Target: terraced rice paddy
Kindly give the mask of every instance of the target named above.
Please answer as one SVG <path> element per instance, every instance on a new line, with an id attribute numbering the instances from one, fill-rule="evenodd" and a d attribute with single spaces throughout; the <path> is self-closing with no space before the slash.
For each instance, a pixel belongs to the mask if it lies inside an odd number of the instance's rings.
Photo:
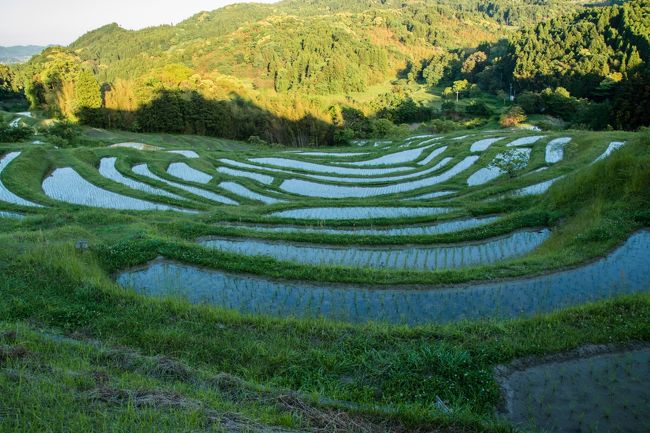
<path id="1" fill-rule="evenodd" d="M 542 139 L 546 137 L 544 136 L 531 136 L 527 137 L 523 137 L 515 140 L 508 144 L 507 147 L 529 146 L 536 143 Z"/>
<path id="2" fill-rule="evenodd" d="M 286 180 L 279 188 L 286 192 L 298 195 L 320 198 L 361 198 L 378 196 L 402 193 L 433 186 L 449 180 L 470 167 L 478 160 L 478 156 L 468 156 L 446 171 L 438 175 L 415 181 L 393 184 L 381 187 L 370 187 L 327 185 L 310 181 L 296 179 Z"/>
<path id="3" fill-rule="evenodd" d="M 471 175 L 467 180 L 467 184 L 470 186 L 477 186 L 485 184 L 507 173 L 504 170 L 495 166 L 489 166 L 480 169 Z M 524 158 L 528 161 L 531 154 L 531 149 L 517 149 L 515 154 Z M 506 153 L 501 153 L 494 159 L 507 157 Z"/>
<path id="4" fill-rule="evenodd" d="M 184 163 L 173 163 L 167 168 L 167 173 L 173 176 L 188 182 L 192 182 L 204 184 L 208 184 L 212 180 L 212 176 L 200 171 L 193 168 Z"/>
<path id="5" fill-rule="evenodd" d="M 554 432 L 638 432 L 641 426 L 650 426 L 650 386 L 650 348 L 636 348 L 608 353 L 597 353 L 607 348 L 594 347 L 563 357 L 559 355 L 538 363 L 513 369 L 502 381 L 506 402 L 504 416 L 515 424 L 525 428 L 535 427 Z"/>
<path id="6" fill-rule="evenodd" d="M 526 187 L 516 190 L 514 194 L 518 196 L 536 195 L 540 195 L 544 193 L 556 182 L 562 178 L 559 177 L 557 178 L 551 179 L 543 182 Z"/>
<path id="7" fill-rule="evenodd" d="M 430 146 L 423 147 L 390 154 L 369 160 L 363 161 L 349 162 L 345 165 L 360 166 L 367 166 L 388 165 L 401 164 L 411 162 L 419 158 Z"/>
<path id="8" fill-rule="evenodd" d="M 192 159 L 196 159 L 200 158 L 199 154 L 194 151 L 188 150 L 170 150 L 169 153 L 176 154 Z"/>
<path id="9" fill-rule="evenodd" d="M 271 214 L 271 216 L 282 218 L 313 220 L 362 220 L 384 218 L 402 218 L 437 215 L 450 212 L 451 208 L 401 207 L 325 207 L 323 208 L 314 208 L 298 209 L 276 212 Z"/>
<path id="10" fill-rule="evenodd" d="M 243 171 L 226 167 L 219 167 L 217 170 L 218 172 L 227 176 L 248 178 L 264 184 L 269 185 L 273 182 L 274 178 L 273 177 L 257 173 Z"/>
<path id="11" fill-rule="evenodd" d="M 392 173 L 408 171 L 409 167 L 400 167 L 380 169 L 352 168 L 319 164 L 298 160 L 282 158 L 253 158 L 248 161 L 264 166 L 279 167 L 279 168 L 297 170 L 318 173 L 328 173 L 346 175 L 356 175 L 360 176 L 369 175 L 382 175 Z"/>
<path id="12" fill-rule="evenodd" d="M 165 205 L 153 203 L 139 199 L 122 195 L 97 187 L 86 180 L 70 167 L 56 169 L 49 177 L 44 180 L 42 185 L 44 193 L 49 197 L 54 200 L 72 204 L 92 207 L 112 209 L 135 210 L 170 210 L 180 211 L 182 210 Z"/>
<path id="13" fill-rule="evenodd" d="M 573 139 L 570 137 L 560 137 L 549 142 L 546 148 L 546 152 L 545 159 L 547 163 L 554 164 L 561 161 L 564 157 L 564 147 Z"/>
<path id="14" fill-rule="evenodd" d="M 169 181 L 158 176 L 151 172 L 151 171 L 146 164 L 141 164 L 133 167 L 133 172 L 137 174 L 168 185 L 178 189 L 183 190 L 197 196 L 202 197 L 208 200 L 218 203 L 232 205 L 237 205 L 238 202 L 223 196 L 203 189 L 176 182 Z"/>
<path id="15" fill-rule="evenodd" d="M 491 264 L 531 252 L 550 236 L 549 230 L 515 232 L 508 236 L 475 244 L 452 246 L 418 247 L 363 248 L 352 246 L 343 247 L 306 245 L 246 239 L 209 239 L 200 242 L 203 246 L 242 255 L 265 256 L 275 259 L 314 265 L 350 266 L 361 268 L 438 270 Z"/>
<path id="16" fill-rule="evenodd" d="M 306 156 L 323 157 L 328 157 L 343 158 L 347 157 L 364 156 L 369 154 L 365 152 L 348 153 L 326 152 L 295 152 L 295 154 L 300 155 Z"/>
<path id="17" fill-rule="evenodd" d="M 285 226 L 280 225 L 270 226 L 232 225 L 235 227 L 244 228 L 260 232 L 273 233 L 312 233 L 342 235 L 375 236 L 402 236 L 425 235 L 442 234 L 451 233 L 483 226 L 491 224 L 499 220 L 499 217 L 491 216 L 492 217 L 472 218 L 468 218 L 441 222 L 434 224 L 423 224 L 415 226 L 411 226 L 384 228 L 337 228 Z"/>
<path id="18" fill-rule="evenodd" d="M 420 200 L 433 199 L 445 197 L 456 193 L 456 191 L 436 191 L 438 192 L 434 192 L 420 195 L 409 199 L 410 200 Z"/>
<path id="19" fill-rule="evenodd" d="M 609 157 L 612 153 L 616 151 L 622 147 L 627 143 L 624 142 L 611 142 L 603 154 L 602 154 L 593 162 L 596 162 L 601 161 Z"/>
<path id="20" fill-rule="evenodd" d="M 145 183 L 137 181 L 121 174 L 116 168 L 117 157 L 111 157 L 109 158 L 102 158 L 100 162 L 99 172 L 103 176 L 113 181 L 121 184 L 130 188 L 150 194 L 163 196 L 176 199 L 183 199 L 181 197 L 159 188 L 154 187 Z"/>
<path id="21" fill-rule="evenodd" d="M 218 186 L 222 189 L 229 191 L 234 194 L 252 200 L 258 201 L 269 205 L 284 202 L 282 200 L 264 195 L 256 192 L 249 189 L 244 186 L 234 182 L 223 182 Z"/>
<path id="22" fill-rule="evenodd" d="M 0 211 L 0 218 L 9 219 L 14 219 L 19 220 L 24 218 L 24 215 L 18 213 L 12 212 L 10 212 Z"/>
<path id="23" fill-rule="evenodd" d="M 121 143 L 116 149 L 117 155 L 99 157 L 98 175 L 118 185 L 116 191 L 92 183 L 94 178 L 83 176 L 73 166 L 57 167 L 43 180 L 41 193 L 56 203 L 125 210 L 167 210 L 184 211 L 244 203 L 250 206 L 273 205 L 276 209 L 256 213 L 254 219 L 263 223 L 236 223 L 230 220 L 221 225 L 263 235 L 273 235 L 273 239 L 230 237 L 206 238 L 199 243 L 205 248 L 252 259 L 263 257 L 307 266 L 428 272 L 496 266 L 531 255 L 553 235 L 549 228 L 525 227 L 472 239 L 484 230 L 498 230 L 505 216 L 466 217 L 461 193 L 469 186 L 505 185 L 516 181 L 489 164 L 511 147 L 527 161 L 538 161 L 534 171 L 524 167 L 520 177 L 546 170 L 547 180 L 510 190 L 514 196 L 541 195 L 566 175 L 566 170 L 553 174 L 566 163 L 563 149 L 575 142 L 575 137 L 549 137 L 538 135 L 509 136 L 505 133 L 484 138 L 471 134 L 451 138 L 423 135 L 367 152 L 340 152 L 330 161 L 331 152 L 300 151 L 287 158 L 274 154 L 241 158 L 221 153 L 210 160 L 221 163 L 217 167 L 201 159 L 204 152 L 170 150 L 162 153 L 139 143 Z M 521 281 L 490 282 L 454 288 L 415 290 L 363 287 L 330 287 L 312 283 L 291 282 L 286 285 L 259 277 L 243 277 L 181 263 L 158 262 L 145 269 L 124 274 L 119 281 L 153 293 L 181 293 L 196 302 L 199 298 L 244 311 L 241 296 L 254 300 L 255 311 L 298 316 L 320 314 L 352 321 L 383 320 L 413 323 L 457 320 L 462 318 L 511 317 L 542 312 L 640 288 L 638 283 L 646 277 L 639 260 L 633 261 L 626 252 L 643 250 L 638 240 L 648 238 L 644 231 L 634 237 L 610 259 L 569 271 Z M 299 243 L 294 236 L 301 235 L 391 239 L 391 246 L 329 243 L 324 239 L 315 244 Z M 120 146 L 139 152 L 145 161 L 148 154 L 170 162 L 140 163 L 127 170 L 128 164 L 120 165 Z M 394 240 L 402 236 L 453 236 L 464 239 L 456 243 L 400 244 Z M 394 196 L 402 200 L 436 201 L 450 195 L 459 195 L 452 206 L 396 206 Z M 613 267 L 629 266 L 632 275 L 621 288 L 613 287 Z M 11 205 L 37 205 L 16 196 L 0 183 L 0 199 Z M 600 161 L 623 145 L 623 140 L 602 144 Z M 0 162 L 0 173 L 20 156 L 20 152 L 7 152 Z M 292 300 L 279 310 L 268 302 L 277 296 Z M 599 278 L 606 283 L 588 294 L 579 284 L 596 284 Z M 569 295 L 558 288 L 568 282 L 579 285 Z M 240 292 L 222 286 L 231 284 L 246 287 Z M 177 155 L 197 160 L 185 162 L 178 162 Z M 325 199 L 345 200 L 341 204 L 325 203 Z M 583 165 L 588 166 L 594 157 L 585 155 Z M 166 202 L 189 204 L 187 209 Z M 304 298 L 315 306 L 305 309 Z M 554 165 L 539 167 L 539 161 Z M 292 241 L 280 239 L 293 234 Z M 300 158 L 316 158 L 316 163 Z M 322 302 L 313 303 L 316 295 Z"/>
<path id="24" fill-rule="evenodd" d="M 464 284 L 456 287 L 438 287 L 429 289 L 407 288 L 374 288 L 279 281 L 256 277 L 240 276 L 173 262 L 155 261 L 144 268 L 125 272 L 118 277 L 119 283 L 148 295 L 181 297 L 195 303 L 206 303 L 249 313 L 304 317 L 319 317 L 354 322 L 379 321 L 393 323 L 421 324 L 431 322 L 450 322 L 469 319 L 510 318 L 530 316 L 614 296 L 648 290 L 650 286 L 650 232 L 644 231 L 636 234 L 607 258 L 570 270 L 519 280 Z"/>
<path id="25" fill-rule="evenodd" d="M 2 181 L 2 175 L 5 170 L 11 162 L 20 156 L 20 152 L 11 152 L 3 156 L 0 160 L 0 201 L 20 206 L 33 207 L 40 207 L 40 205 L 24 199 L 9 191 Z"/>
<path id="26" fill-rule="evenodd" d="M 73 330 L 113 329 L 139 340 L 141 333 L 153 332 L 161 338 L 145 350 L 167 356 L 166 348 L 183 346 L 184 361 L 193 362 L 198 352 L 209 359 L 214 370 L 237 371 L 253 383 L 275 382 L 287 388 L 387 407 L 422 407 L 436 419 L 449 407 L 444 419 L 496 419 L 499 391 L 492 368 L 522 356 L 555 353 L 600 339 L 628 342 L 647 334 L 643 300 L 650 289 L 650 231 L 641 223 L 647 214 L 597 194 L 623 194 L 598 180 L 597 169 L 611 175 L 611 168 L 639 149 L 632 132 L 573 132 L 470 131 L 447 135 L 419 134 L 404 140 L 364 140 L 363 148 L 319 149 L 260 148 L 244 143 L 183 137 L 124 134 L 120 145 L 65 149 L 14 143 L 0 149 L 0 226 L 11 230 L 6 242 L 30 242 L 35 253 L 19 257 L 28 271 L 38 259 L 56 283 L 25 296 L 42 317 Z M 528 365 L 508 375 L 509 407 L 500 416 L 513 425 L 559 431 L 633 429 L 645 421 L 647 375 L 637 374 L 648 362 L 646 350 L 621 358 L 611 352 L 582 365 L 583 359 Z M 525 161 L 515 171 L 494 162 L 507 154 Z M 58 235 L 55 252 L 46 258 L 44 231 Z M 579 215 L 565 200 L 591 201 Z M 23 306 L 17 301 L 9 307 L 22 320 Z M 606 397 L 617 416 L 602 410 Z M 109 307 L 124 315 L 106 317 Z M 23 287 L 10 281 L 7 291 Z M 156 146 L 139 143 L 150 139 Z"/>
<path id="27" fill-rule="evenodd" d="M 471 152 L 481 152 L 485 151 L 493 144 L 504 139 L 506 137 L 499 137 L 495 138 L 489 138 L 480 140 L 472 144 L 471 148 L 470 149 Z"/>
<path id="28" fill-rule="evenodd" d="M 361 178 L 355 177 L 340 177 L 316 175 L 309 175 L 310 178 L 333 183 L 353 183 L 357 184 L 376 183 L 391 183 L 413 178 L 417 177 L 421 177 L 437 171 L 449 164 L 454 159 L 450 158 L 444 158 L 433 166 L 427 169 L 404 175 L 384 177 L 365 177 Z M 442 153 L 447 148 L 441 148 L 439 154 Z"/>

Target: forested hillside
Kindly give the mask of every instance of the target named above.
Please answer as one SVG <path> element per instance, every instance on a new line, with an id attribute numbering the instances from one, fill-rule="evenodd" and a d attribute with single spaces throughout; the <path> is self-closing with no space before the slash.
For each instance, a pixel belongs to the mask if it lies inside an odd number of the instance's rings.
<path id="1" fill-rule="evenodd" d="M 644 82 L 648 63 L 648 0 L 633 0 L 621 6 L 589 7 L 579 2 L 561 0 L 475 1 L 319 0 L 305 1 L 287 0 L 273 4 L 241 4 L 199 14 L 177 25 L 127 31 L 113 23 L 85 35 L 67 48 L 50 48 L 28 64 L 4 73 L 5 88 L 24 91 L 33 106 L 44 108 L 52 114 L 98 126 L 144 131 L 187 132 L 241 139 L 258 136 L 267 141 L 319 145 L 370 135 L 381 136 L 396 123 L 420 122 L 439 117 L 453 121 L 491 115 L 491 109 L 478 101 L 463 112 L 450 102 L 441 110 L 413 99 L 414 89 L 425 87 L 449 99 L 474 98 L 486 91 L 503 99 L 511 84 L 522 97 L 521 104 L 528 114 L 547 113 L 590 128 L 632 128 L 649 123 L 634 105 L 625 105 L 624 94 Z M 618 106 L 617 115 L 611 116 L 612 106 Z"/>
<path id="2" fill-rule="evenodd" d="M 650 121 L 646 108 L 650 100 L 650 76 L 648 72 L 650 57 L 650 1 L 633 1 L 621 7 L 600 8 L 554 19 L 524 30 L 513 39 L 510 51 L 513 67 L 513 76 L 521 89 L 536 91 L 559 87 L 567 90 L 568 94 L 597 101 L 612 101 L 612 105 L 603 105 L 600 110 L 612 113 L 611 123 L 619 127 L 647 125 Z M 536 107 L 528 108 L 531 112 L 554 108 L 545 106 L 541 98 L 537 98 Z M 569 103 L 564 111 L 570 111 L 575 108 Z"/>

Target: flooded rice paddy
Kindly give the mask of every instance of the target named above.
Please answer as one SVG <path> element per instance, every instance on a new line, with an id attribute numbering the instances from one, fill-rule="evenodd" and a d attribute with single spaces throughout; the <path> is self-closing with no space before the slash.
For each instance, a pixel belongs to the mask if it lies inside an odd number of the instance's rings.
<path id="1" fill-rule="evenodd" d="M 284 226 L 265 226 L 243 225 L 231 225 L 234 227 L 245 228 L 261 232 L 274 233 L 312 233 L 342 235 L 367 236 L 399 236 L 430 235 L 450 233 L 466 230 L 487 225 L 498 221 L 501 217 L 491 216 L 493 217 L 469 218 L 444 221 L 434 224 L 425 224 L 414 226 L 402 226 L 383 228 L 336 228 L 314 227 Z"/>
<path id="2" fill-rule="evenodd" d="M 365 268 L 433 270 L 449 269 L 491 264 L 527 254 L 543 243 L 550 235 L 550 230 L 532 230 L 530 231 L 519 231 L 500 238 L 467 244 L 432 246 L 393 246 L 387 247 L 329 246 L 311 245 L 252 239 L 206 239 L 199 242 L 203 246 L 226 252 L 250 256 L 266 256 L 274 259 L 313 265 L 326 265 Z"/>
<path id="3" fill-rule="evenodd" d="M 10 152 L 2 157 L 0 160 L 0 201 L 20 206 L 33 207 L 43 207 L 40 205 L 24 199 L 11 192 L 4 184 L 1 179 L 2 174 L 4 170 L 8 167 L 10 163 L 20 156 L 21 152 Z"/>
<path id="4" fill-rule="evenodd" d="M 42 187 L 45 194 L 53 200 L 59 201 L 71 204 L 110 209 L 131 210 L 155 210 L 164 211 L 171 210 L 184 212 L 184 210 L 123 195 L 97 187 L 86 180 L 70 167 L 57 169 L 48 177 L 43 181 Z"/>
<path id="5" fill-rule="evenodd" d="M 563 433 L 608 433 L 612 432 L 633 433 L 648 431 L 650 419 L 650 347 L 616 353 L 605 353 L 563 360 L 553 360 L 512 372 L 502 383 L 506 401 L 505 418 L 523 428 L 535 427 L 544 431 Z"/>
<path id="6" fill-rule="evenodd" d="M 311 208 L 295 209 L 271 213 L 270 216 L 291 219 L 320 220 L 368 220 L 384 218 L 399 218 L 429 216 L 444 214 L 452 211 L 452 208 L 442 207 L 317 207 Z"/>
<path id="7" fill-rule="evenodd" d="M 124 272 L 116 278 L 119 284 L 147 295 L 181 297 L 191 302 L 214 305 L 247 313 L 302 317 L 319 317 L 352 322 L 378 321 L 413 325 L 434 322 L 440 323 L 477 319 L 525 317 L 621 295 L 650 290 L 650 231 L 642 231 L 634 234 L 622 245 L 606 257 L 579 267 L 528 278 L 463 284 L 451 287 L 419 288 L 384 288 L 362 285 L 335 285 L 288 281 L 277 281 L 261 277 L 237 275 L 190 265 L 159 260 L 139 269 Z"/>

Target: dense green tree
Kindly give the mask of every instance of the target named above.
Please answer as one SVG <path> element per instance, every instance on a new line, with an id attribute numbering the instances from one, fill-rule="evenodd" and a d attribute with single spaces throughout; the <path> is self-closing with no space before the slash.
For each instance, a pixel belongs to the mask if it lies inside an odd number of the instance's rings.
<path id="1" fill-rule="evenodd" d="M 456 95 L 456 101 L 460 100 L 459 99 L 459 95 L 463 92 L 467 91 L 470 87 L 469 81 L 465 80 L 455 80 L 451 88 L 452 90 Z"/>

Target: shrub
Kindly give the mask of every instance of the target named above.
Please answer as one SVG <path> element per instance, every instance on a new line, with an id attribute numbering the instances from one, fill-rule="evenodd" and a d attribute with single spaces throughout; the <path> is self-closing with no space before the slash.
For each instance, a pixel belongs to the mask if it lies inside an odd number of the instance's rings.
<path id="1" fill-rule="evenodd" d="M 0 142 L 6 143 L 24 141 L 32 135 L 32 131 L 30 128 L 21 126 L 13 127 L 4 124 L 0 124 Z"/>
<path id="2" fill-rule="evenodd" d="M 395 130 L 395 125 L 391 121 L 387 119 L 377 119 L 372 122 L 372 124 L 376 137 L 383 138 L 391 134 Z"/>
<path id="3" fill-rule="evenodd" d="M 516 106 L 511 107 L 509 111 L 500 117 L 500 123 L 502 127 L 511 127 L 519 125 L 527 120 L 524 110 L 520 106 L 514 105 Z"/>
<path id="4" fill-rule="evenodd" d="M 498 155 L 490 165 L 490 167 L 495 167 L 506 173 L 510 178 L 514 178 L 522 170 L 526 168 L 528 161 L 527 157 L 516 149 L 512 149 L 502 154 Z"/>
<path id="5" fill-rule="evenodd" d="M 334 133 L 334 143 L 337 145 L 344 145 L 348 144 L 351 140 L 355 138 L 355 131 L 350 128 L 343 128 L 341 129 L 336 129 Z"/>
<path id="6" fill-rule="evenodd" d="M 492 112 L 488 105 L 481 101 L 472 101 L 465 109 L 466 114 L 489 117 L 492 113 Z"/>
<path id="7" fill-rule="evenodd" d="M 528 91 L 523 91 L 516 99 L 517 104 L 528 114 L 541 113 L 545 111 L 544 102 L 540 94 Z"/>
<path id="8" fill-rule="evenodd" d="M 50 143 L 58 147 L 71 147 L 79 144 L 79 140 L 81 136 L 81 129 L 78 125 L 68 121 L 60 121 L 55 123 L 46 130 L 45 133 Z"/>
<path id="9" fill-rule="evenodd" d="M 247 142 L 252 145 L 260 145 L 260 146 L 269 144 L 264 140 L 260 138 L 260 137 L 256 135 L 253 135 L 248 138 Z"/>
<path id="10" fill-rule="evenodd" d="M 436 119 L 431 121 L 431 127 L 435 132 L 440 133 L 447 133 L 458 129 L 458 124 L 455 122 L 450 120 Z"/>

